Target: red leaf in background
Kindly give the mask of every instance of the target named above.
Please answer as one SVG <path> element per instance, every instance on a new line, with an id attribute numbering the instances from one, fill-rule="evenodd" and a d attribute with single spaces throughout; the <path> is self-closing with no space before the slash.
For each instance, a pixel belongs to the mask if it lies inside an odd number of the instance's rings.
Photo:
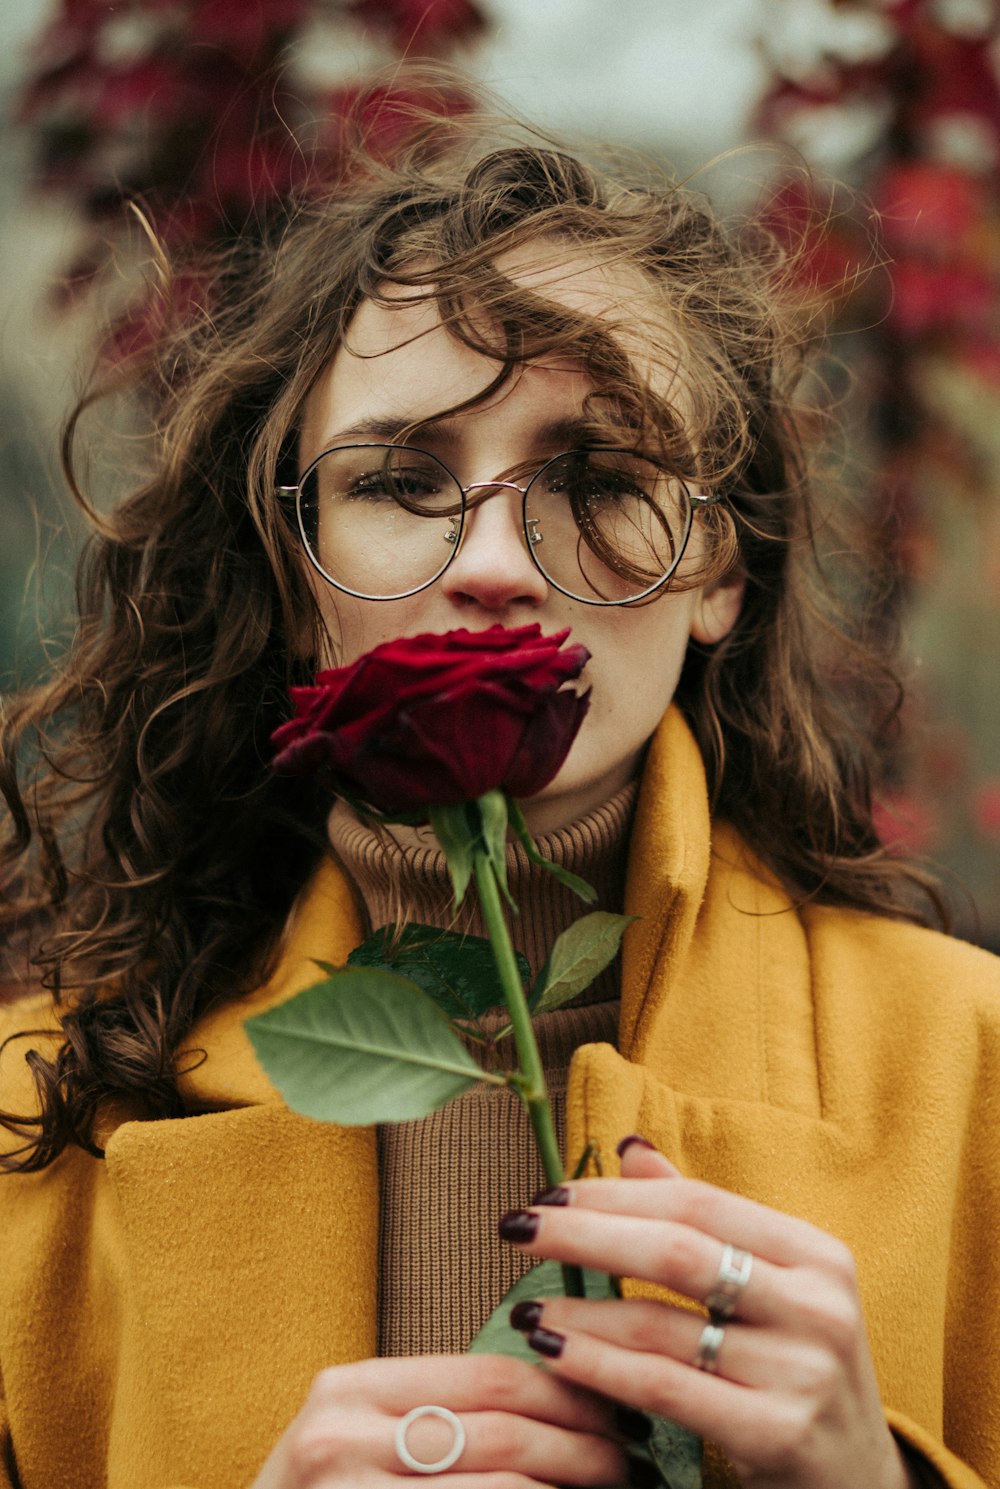
<path id="1" fill-rule="evenodd" d="M 469 109 L 470 101 L 466 96 L 433 89 L 404 88 L 393 86 L 375 88 L 362 84 L 340 88 L 328 96 L 326 110 L 330 122 L 320 141 L 320 148 L 333 160 L 338 160 L 341 172 L 351 170 L 350 146 L 358 135 L 364 140 L 366 152 L 376 159 L 388 160 L 402 148 L 421 123 L 420 114 L 431 114 L 438 118 L 459 115 Z"/>
<path id="2" fill-rule="evenodd" d="M 983 183 L 968 173 L 950 165 L 928 160 L 895 161 L 884 171 L 879 184 L 877 205 L 882 216 L 884 237 L 892 252 L 927 251 L 952 257 L 958 240 L 967 236 L 983 215 L 986 193 Z"/>
<path id="3" fill-rule="evenodd" d="M 811 193 L 808 181 L 796 178 L 785 181 L 770 198 L 763 216 L 763 223 L 784 243 L 802 250 L 795 260 L 795 269 L 803 286 L 811 291 L 818 290 L 835 297 L 852 288 L 857 274 L 869 252 L 861 234 L 856 242 L 849 234 L 840 230 L 837 216 L 833 217 Z"/>
<path id="4" fill-rule="evenodd" d="M 207 44 L 241 57 L 247 64 L 271 42 L 304 23 L 314 8 L 307 0 L 199 0 L 192 6 L 189 33 L 191 44 Z"/>
<path id="5" fill-rule="evenodd" d="M 893 299 L 887 315 L 887 324 L 905 336 L 915 336 L 935 331 L 954 329 L 976 331 L 981 325 L 983 318 L 991 314 L 997 302 L 997 288 L 993 279 L 981 269 L 956 265 L 939 265 L 917 260 L 903 260 L 892 265 Z"/>
<path id="6" fill-rule="evenodd" d="M 194 182 L 194 194 L 215 199 L 224 207 L 244 214 L 285 194 L 297 183 L 303 167 L 302 157 L 287 136 L 249 134 L 236 125 L 222 129 Z"/>
<path id="7" fill-rule="evenodd" d="M 896 855 L 907 857 L 925 855 L 931 850 L 938 836 L 938 823 L 929 805 L 915 795 L 899 791 L 887 793 L 873 803 L 873 822 L 878 838 L 887 850 Z"/>
<path id="8" fill-rule="evenodd" d="M 159 292 L 149 296 L 130 310 L 116 325 L 104 348 L 105 355 L 113 362 L 141 355 L 163 333 L 165 326 L 189 321 L 195 312 L 204 305 L 204 283 L 198 275 L 175 275 L 166 294 Z"/>
<path id="9" fill-rule="evenodd" d="M 903 96 L 904 109 L 916 124 L 925 125 L 943 116 L 973 114 L 987 122 L 994 132 L 1000 132 L 1000 86 L 986 40 L 968 38 L 950 33 L 939 24 L 924 20 L 910 29 L 907 47 L 899 62 L 906 70 L 908 87 Z"/>
<path id="10" fill-rule="evenodd" d="M 92 122 L 105 129 L 111 128 L 136 115 L 148 115 L 160 125 L 183 116 L 187 92 L 184 75 L 176 60 L 164 56 L 153 56 L 140 59 L 124 67 L 104 72 L 95 78 L 88 114 Z"/>
<path id="11" fill-rule="evenodd" d="M 468 99 L 444 89 L 383 89 L 359 102 L 364 85 L 332 91 L 328 99 L 284 63 L 312 19 L 333 13 L 376 28 L 390 45 L 440 52 L 486 25 L 472 0 L 227 0 L 48 0 L 54 16 L 31 51 L 28 76 L 14 102 L 17 117 L 31 130 L 34 185 L 66 194 L 96 231 L 77 256 L 77 280 L 58 293 L 66 305 L 107 267 L 127 199 L 141 200 L 160 238 L 180 261 L 227 246 L 234 232 L 256 232 L 269 208 L 290 190 L 328 184 L 344 174 L 359 137 L 374 144 L 375 155 L 389 160 L 416 127 L 413 108 L 438 117 L 469 108 Z M 148 335 L 157 312 L 140 302 L 121 325 L 114 340 L 129 349 Z M 355 108 L 354 132 L 333 111 Z"/>

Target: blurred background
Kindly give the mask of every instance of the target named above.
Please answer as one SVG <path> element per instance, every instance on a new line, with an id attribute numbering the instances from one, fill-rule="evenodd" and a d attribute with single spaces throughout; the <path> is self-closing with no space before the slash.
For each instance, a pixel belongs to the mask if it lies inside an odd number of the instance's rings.
<path id="1" fill-rule="evenodd" d="M 0 688 L 33 677 L 68 626 L 72 557 L 79 530 L 57 469 L 58 430 L 100 343 L 111 362 L 149 334 L 151 305 L 138 288 L 150 257 L 123 204 L 138 198 L 171 248 L 224 242 L 297 180 L 307 161 L 337 161 L 338 122 L 363 76 L 409 53 L 452 61 L 538 123 L 644 148 L 686 172 L 751 141 L 779 142 L 843 184 L 811 217 L 802 173 L 789 172 L 790 154 L 769 148 L 727 155 L 698 179 L 725 208 L 757 196 L 765 179 L 795 232 L 810 223 L 810 273 L 834 295 L 837 352 L 847 367 L 844 462 L 893 563 L 892 608 L 905 630 L 910 694 L 900 748 L 878 808 L 885 840 L 933 859 L 949 878 L 960 932 L 1000 950 L 1000 218 L 1000 20 L 993 0 L 581 0 L 1 0 L 0 22 Z M 872 258 L 872 205 L 881 214 L 879 249 L 888 266 L 852 291 L 851 268 Z M 392 132 L 391 106 L 374 123 Z M 289 150 L 289 130 L 306 149 Z"/>

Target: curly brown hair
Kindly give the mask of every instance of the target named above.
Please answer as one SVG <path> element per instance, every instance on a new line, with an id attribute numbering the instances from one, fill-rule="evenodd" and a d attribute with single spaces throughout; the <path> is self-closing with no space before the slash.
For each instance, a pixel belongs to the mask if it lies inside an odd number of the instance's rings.
<path id="1" fill-rule="evenodd" d="M 207 312 L 164 334 L 136 375 L 153 412 L 155 455 L 148 478 L 107 516 L 97 511 L 73 477 L 75 424 L 100 390 L 85 397 L 65 437 L 66 472 L 93 531 L 80 563 L 78 634 L 52 678 L 5 704 L 1 784 L 11 817 L 2 849 L 9 975 L 52 988 L 64 1041 L 51 1059 L 30 1052 L 41 1115 L 0 1114 L 24 1142 L 6 1166 L 40 1169 L 72 1142 L 97 1153 L 92 1127 L 100 1102 L 117 1096 L 151 1117 L 181 1114 L 177 1066 L 192 1027 L 210 1004 L 239 997 L 268 965 L 292 903 L 322 852 L 325 803 L 316 784 L 270 772 L 269 735 L 288 714 L 288 685 L 307 680 L 320 653 L 320 620 L 291 520 L 273 492 L 296 471 L 296 434 L 307 394 L 340 345 L 360 301 L 400 288 L 434 298 L 452 333 L 496 361 L 496 380 L 463 408 L 484 399 L 529 359 L 559 351 L 589 372 L 593 418 L 638 432 L 681 477 L 726 497 L 711 509 L 707 577 L 742 566 L 747 590 L 738 624 L 714 649 L 691 647 L 677 695 L 705 757 L 714 811 L 730 820 L 794 895 L 914 919 L 913 890 L 927 881 L 883 852 L 872 825 L 870 793 L 886 725 L 899 701 L 891 676 L 821 574 L 801 390 L 805 343 L 802 306 L 786 250 L 759 222 L 724 228 L 699 194 L 647 167 L 596 167 L 527 130 L 498 143 L 495 122 L 472 116 L 424 124 L 394 163 L 357 160 L 350 181 L 299 204 L 270 240 L 215 267 Z M 682 361 L 683 409 L 655 394 L 616 328 L 514 282 L 496 266 L 504 251 L 552 240 L 641 271 L 670 331 L 658 353 Z"/>

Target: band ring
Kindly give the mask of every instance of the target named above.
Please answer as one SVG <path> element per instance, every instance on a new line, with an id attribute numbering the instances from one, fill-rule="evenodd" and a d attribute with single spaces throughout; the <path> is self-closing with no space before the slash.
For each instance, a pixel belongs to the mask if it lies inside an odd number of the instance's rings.
<path id="1" fill-rule="evenodd" d="M 694 1363 L 696 1368 L 710 1374 L 716 1373 L 718 1368 L 718 1357 L 724 1341 L 725 1331 L 721 1325 L 710 1322 L 703 1329 L 700 1336 Z"/>
<path id="2" fill-rule="evenodd" d="M 734 1313 L 752 1272 L 754 1258 L 750 1252 L 738 1249 L 727 1243 L 724 1247 L 717 1277 L 711 1291 L 704 1301 L 712 1320 L 716 1322 L 728 1320 Z"/>
<path id="3" fill-rule="evenodd" d="M 397 1424 L 395 1435 L 395 1449 L 403 1465 L 418 1474 L 437 1474 L 445 1472 L 458 1461 L 466 1445 L 465 1429 L 459 1417 L 449 1409 L 438 1405 L 426 1405 L 413 1408 Z M 434 1462 L 423 1462 L 413 1456 L 406 1443 L 406 1435 L 413 1422 L 425 1416 L 435 1416 L 447 1422 L 454 1432 L 454 1441 L 447 1453 Z"/>

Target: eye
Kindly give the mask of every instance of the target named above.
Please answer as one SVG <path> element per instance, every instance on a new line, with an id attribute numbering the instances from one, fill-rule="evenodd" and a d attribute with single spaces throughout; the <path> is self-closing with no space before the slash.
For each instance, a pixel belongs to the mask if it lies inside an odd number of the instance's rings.
<path id="1" fill-rule="evenodd" d="M 565 496 L 577 507 L 592 508 L 646 500 L 650 497 L 652 475 L 643 479 L 634 461 L 626 457 L 583 458 L 575 455 L 555 463 L 545 475 L 545 487 L 551 494 Z"/>
<path id="2" fill-rule="evenodd" d="M 347 500 L 401 500 L 405 503 L 424 501 L 434 496 L 441 490 L 441 483 L 433 470 L 421 465 L 406 466 L 381 464 L 354 472 L 342 470 L 335 474 L 335 486 L 340 496 Z"/>

